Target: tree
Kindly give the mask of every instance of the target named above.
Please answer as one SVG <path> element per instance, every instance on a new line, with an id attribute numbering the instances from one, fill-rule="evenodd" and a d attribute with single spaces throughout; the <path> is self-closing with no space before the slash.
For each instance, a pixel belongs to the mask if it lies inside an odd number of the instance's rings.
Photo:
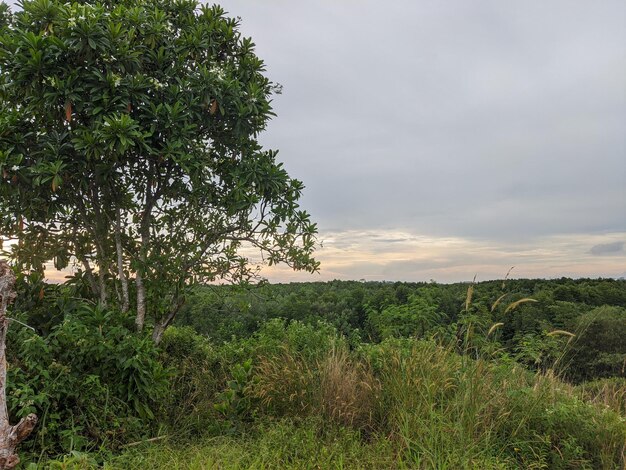
<path id="1" fill-rule="evenodd" d="M 71 263 L 79 266 L 77 276 L 84 280 L 101 303 L 116 302 L 124 311 L 135 305 L 137 329 L 143 329 L 147 311 L 155 315 L 154 338 L 157 342 L 178 311 L 191 284 L 218 280 L 247 281 L 258 273 L 250 258 L 256 252 L 268 265 L 283 262 L 298 270 L 316 271 L 319 265 L 313 258 L 316 227 L 297 203 L 304 185 L 290 176 L 276 159 L 277 151 L 264 150 L 256 139 L 273 115 L 270 99 L 280 88 L 264 76 L 264 64 L 254 53 L 254 44 L 238 32 L 239 20 L 227 17 L 219 6 L 200 5 L 194 0 L 83 1 L 64 3 L 59 0 L 23 1 L 21 12 L 4 14 L 0 44 L 0 89 L 3 97 L 0 113 L 0 224 L 3 237 L 17 240 L 11 254 L 22 268 L 40 270 L 51 260 L 59 270 Z"/>
<path id="2" fill-rule="evenodd" d="M 380 312 L 373 309 L 370 310 L 368 320 L 370 325 L 379 337 L 383 339 L 390 337 L 407 337 L 411 336 L 424 337 L 428 331 L 441 320 L 442 314 L 437 310 L 437 306 L 429 303 L 425 298 L 418 295 L 410 295 L 407 303 L 400 305 L 390 305 L 384 308 Z"/>
<path id="3" fill-rule="evenodd" d="M 626 346 L 624 340 L 626 336 L 626 309 L 616 306 L 605 305 L 596 308 L 571 321 L 570 329 L 577 334 L 572 343 L 572 347 L 568 350 L 563 362 L 567 368 L 566 373 L 570 379 L 576 382 L 606 377 L 626 377 Z"/>

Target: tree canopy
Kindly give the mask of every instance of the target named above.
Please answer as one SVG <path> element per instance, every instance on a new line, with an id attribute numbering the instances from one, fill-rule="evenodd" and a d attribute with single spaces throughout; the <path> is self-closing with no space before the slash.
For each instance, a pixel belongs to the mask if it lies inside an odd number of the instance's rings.
<path id="1" fill-rule="evenodd" d="M 266 264 L 286 263 L 295 269 L 314 271 L 319 267 L 314 257 L 316 226 L 297 203 L 304 185 L 288 175 L 273 150 L 263 150 L 257 139 L 273 115 L 270 99 L 281 88 L 265 76 L 264 62 L 255 55 L 253 42 L 239 32 L 239 19 L 229 18 L 220 6 L 204 6 L 193 0 L 85 1 L 34 0 L 21 2 L 21 10 L 13 13 L 2 7 L 0 48 L 0 222 L 2 237 L 16 239 L 11 254 L 22 268 L 42 271 L 45 263 L 52 261 L 58 270 L 76 264 L 79 277 L 102 303 L 117 302 L 123 310 L 137 308 L 136 325 L 142 330 L 147 312 L 155 316 L 154 338 L 158 340 L 183 303 L 187 287 L 198 282 L 248 280 L 258 272 L 250 257 L 261 255 Z"/>

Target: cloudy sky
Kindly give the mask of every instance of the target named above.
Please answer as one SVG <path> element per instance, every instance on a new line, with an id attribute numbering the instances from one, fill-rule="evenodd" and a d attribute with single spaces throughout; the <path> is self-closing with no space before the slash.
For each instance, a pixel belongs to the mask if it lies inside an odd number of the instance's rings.
<path id="1" fill-rule="evenodd" d="M 318 223 L 320 246 L 316 256 L 322 263 L 320 274 L 295 273 L 284 267 L 263 270 L 271 281 L 350 279 L 450 281 L 501 278 L 513 264 L 516 277 L 626 277 L 626 3 L 621 0 L 475 1 L 401 0 L 317 0 L 309 3 L 290 0 L 225 0 L 221 3 L 231 16 L 241 16 L 243 34 L 253 38 L 270 78 L 285 87 L 274 103 L 277 115 L 262 138 L 265 147 L 277 149 L 290 174 L 307 184 L 301 203 Z"/>
<path id="2" fill-rule="evenodd" d="M 319 225 L 321 273 L 313 276 L 277 269 L 264 271 L 273 281 L 347 279 L 452 281 L 503 277 L 511 265 L 517 277 L 626 276 L 626 4 L 622 1 L 533 1 L 529 2 L 396 0 L 388 2 L 361 0 L 298 2 L 286 0 L 225 0 L 222 4 L 231 15 L 242 17 L 242 32 L 255 40 L 258 55 L 265 60 L 269 77 L 285 87 L 274 103 L 277 114 L 262 139 L 267 148 L 277 148 L 290 174 L 306 184 L 302 205 Z"/>

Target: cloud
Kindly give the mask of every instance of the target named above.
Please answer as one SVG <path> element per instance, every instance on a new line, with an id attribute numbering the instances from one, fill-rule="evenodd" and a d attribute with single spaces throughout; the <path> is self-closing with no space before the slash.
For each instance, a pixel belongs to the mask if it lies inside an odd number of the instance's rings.
<path id="1" fill-rule="evenodd" d="M 510 266 L 515 266 L 513 277 L 523 278 L 580 277 L 623 277 L 626 263 L 626 253 L 624 249 L 626 232 L 597 235 L 579 234 L 554 235 L 515 242 L 502 242 L 497 240 L 431 236 L 403 230 L 358 230 L 325 232 L 320 234 L 325 243 L 317 250 L 316 257 L 321 263 L 320 273 L 296 272 L 285 266 L 263 266 L 261 274 L 273 282 L 303 282 L 358 279 L 378 281 L 428 281 L 432 279 L 441 282 L 469 281 L 476 273 L 479 280 L 503 278 Z M 50 265 L 46 273 L 48 279 L 54 282 L 63 282 L 73 269 L 58 272 Z M 246 253 L 253 263 L 261 263 L 258 252 L 249 248 Z M 598 256 L 598 249 L 602 254 L 607 253 L 613 256 Z M 380 242 L 393 239 L 393 243 Z"/>
<path id="2" fill-rule="evenodd" d="M 590 249 L 590 253 L 595 256 L 612 255 L 619 253 L 624 253 L 624 248 L 625 242 L 617 242 L 607 243 L 595 245 Z"/>
<path id="3" fill-rule="evenodd" d="M 510 266 L 515 265 L 514 276 L 523 278 L 578 277 L 620 277 L 626 262 L 626 255 L 623 251 L 612 256 L 599 258 L 588 251 L 590 245 L 616 245 L 626 237 L 626 232 L 599 235 L 577 234 L 555 235 L 533 238 L 517 242 L 457 237 L 439 237 L 398 230 L 369 230 L 365 231 L 340 231 L 324 233 L 325 243 L 316 256 L 321 263 L 320 273 L 313 275 L 293 272 L 286 267 L 265 267 L 262 273 L 274 282 L 305 281 L 343 279 L 355 279 L 401 281 L 426 281 L 433 279 L 442 282 L 452 282 L 470 280 L 476 273 L 481 280 L 503 278 Z M 403 240 L 393 243 L 378 243 L 382 239 Z"/>
<path id="4" fill-rule="evenodd" d="M 614 0 L 594 4 L 564 0 L 533 4 L 511 4 L 487 0 L 442 2 L 398 0 L 381 9 L 377 1 L 256 2 L 225 0 L 227 10 L 242 17 L 242 30 L 253 37 L 271 78 L 284 84 L 284 93 L 274 101 L 277 116 L 261 139 L 266 146 L 279 149 L 287 170 L 306 184 L 301 206 L 309 210 L 320 228 L 322 272 L 312 279 L 466 280 L 478 272 L 481 278 L 502 277 L 513 263 L 521 277 L 582 276 L 614 276 L 623 272 L 626 258 L 621 251 L 601 258 L 588 251 L 590 246 L 620 243 L 626 232 L 626 136 L 623 131 L 626 124 L 626 31 L 623 27 L 626 3 Z M 277 280 L 307 280 L 311 278 L 283 270 L 265 271 Z"/>

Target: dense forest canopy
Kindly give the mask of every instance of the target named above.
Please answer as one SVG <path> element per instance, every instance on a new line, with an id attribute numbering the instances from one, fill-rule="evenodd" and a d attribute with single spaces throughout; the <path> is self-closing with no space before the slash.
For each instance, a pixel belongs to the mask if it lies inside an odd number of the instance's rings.
<path id="1" fill-rule="evenodd" d="M 309 323 L 326 322 L 350 338 L 376 343 L 388 337 L 438 337 L 443 341 L 457 340 L 468 325 L 472 325 L 477 350 L 484 348 L 514 357 L 532 368 L 550 368 L 556 365 L 563 377 L 576 381 L 615 376 L 625 377 L 626 346 L 623 340 L 626 335 L 626 281 L 609 279 L 562 279 L 553 280 L 523 279 L 447 284 L 425 283 L 333 281 L 328 283 L 297 283 L 265 286 L 247 291 L 242 289 L 216 286 L 198 288 L 189 304 L 181 313 L 179 324 L 192 326 L 216 341 L 251 335 L 271 318 L 302 321 Z M 576 335 L 559 337 L 551 332 L 559 330 Z M 468 287 L 473 291 L 468 305 Z M 497 330 L 489 332 L 495 324 Z"/>

